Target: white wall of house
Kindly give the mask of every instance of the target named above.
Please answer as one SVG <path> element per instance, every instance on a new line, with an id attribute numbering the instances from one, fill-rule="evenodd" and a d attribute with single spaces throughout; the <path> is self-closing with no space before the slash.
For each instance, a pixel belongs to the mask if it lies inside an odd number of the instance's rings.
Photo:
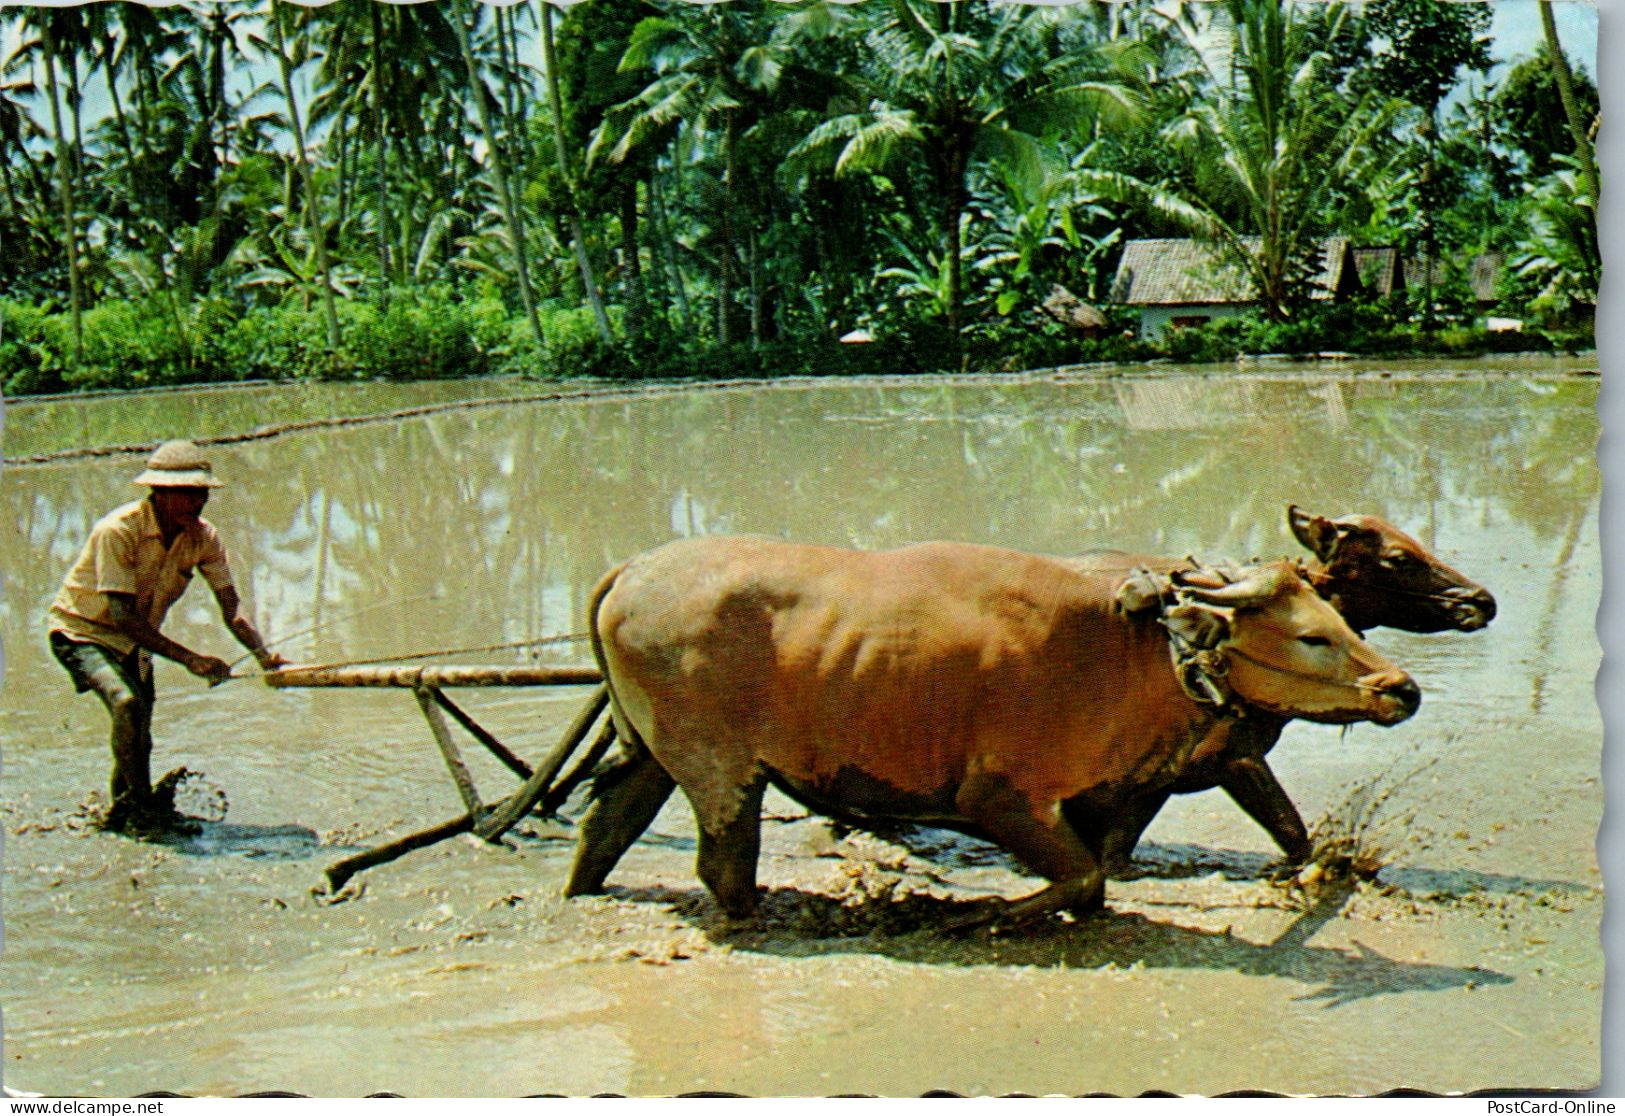
<path id="1" fill-rule="evenodd" d="M 1146 340 L 1157 340 L 1161 338 L 1165 330 L 1177 320 L 1185 321 L 1197 319 L 1204 319 L 1210 321 L 1239 316 L 1246 308 L 1238 304 L 1210 304 L 1189 305 L 1157 305 L 1140 307 L 1139 336 Z"/>

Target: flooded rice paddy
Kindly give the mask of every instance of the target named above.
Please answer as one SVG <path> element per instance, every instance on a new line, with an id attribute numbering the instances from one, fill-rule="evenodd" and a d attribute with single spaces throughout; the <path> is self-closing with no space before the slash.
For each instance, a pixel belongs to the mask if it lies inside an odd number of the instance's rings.
<path id="1" fill-rule="evenodd" d="M 94 519 L 137 493 L 140 455 L 60 457 L 4 470 L 0 804 L 4 835 L 4 1084 L 13 1090 L 77 1094 L 300 1092 L 320 1094 L 753 1093 L 1376 1091 L 1588 1086 L 1599 1075 L 1601 879 L 1593 846 L 1602 808 L 1593 621 L 1600 591 L 1596 387 L 1585 366 L 1543 360 L 1528 366 L 1345 368 L 1325 375 L 1125 374 L 544 392 L 527 383 L 266 387 L 11 405 L 5 416 L 7 457 L 305 424 L 210 450 L 225 487 L 207 509 L 229 545 L 238 583 L 266 634 L 294 661 L 331 663 L 561 637 L 540 649 L 475 651 L 443 661 L 582 663 L 585 595 L 611 564 L 678 535 L 749 532 L 870 548 L 945 537 L 1061 555 L 1100 546 L 1218 559 L 1294 554 L 1284 508 L 1383 514 L 1498 596 L 1499 616 L 1480 634 L 1370 634 L 1425 690 L 1421 712 L 1394 729 L 1291 725 L 1270 762 L 1311 824 L 1363 794 L 1383 797 L 1366 837 L 1386 866 L 1360 887 L 1301 892 L 1269 883 L 1270 841 L 1218 790 L 1174 799 L 1145 835 L 1140 878 L 1109 884 L 1107 915 L 1003 936 L 935 934 L 932 922 L 967 900 L 1035 886 L 994 849 L 939 833 L 849 834 L 770 796 L 762 862 L 765 914 L 753 928 L 727 928 L 692 872 L 693 825 L 677 798 L 614 874 L 606 898 L 558 899 L 572 847 L 568 822 L 529 821 L 498 848 L 461 837 L 362 875 L 359 895 L 333 904 L 312 895 L 325 866 L 353 851 L 457 815 L 463 808 L 409 692 L 270 690 L 249 678 L 210 691 L 173 664 L 159 664 L 155 772 L 186 763 L 229 797 L 230 812 L 195 838 L 146 844 L 86 829 L 82 804 L 107 780 L 106 717 L 72 687 L 44 648 L 44 611 Z M 499 737 L 534 760 L 576 712 L 580 690 L 459 692 L 456 697 Z M 197 587 L 173 611 L 169 633 L 206 653 L 238 655 Z M 514 777 L 472 745 L 466 753 L 487 799 L 508 793 Z"/>

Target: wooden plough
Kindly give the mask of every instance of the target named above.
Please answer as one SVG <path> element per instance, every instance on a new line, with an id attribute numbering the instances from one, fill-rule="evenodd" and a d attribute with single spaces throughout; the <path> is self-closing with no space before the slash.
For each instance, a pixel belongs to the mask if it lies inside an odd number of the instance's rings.
<path id="1" fill-rule="evenodd" d="M 330 893 L 335 895 L 354 874 L 467 831 L 492 844 L 534 809 L 546 814 L 556 810 L 591 772 L 615 739 L 613 721 L 606 716 L 595 740 L 561 779 L 559 774 L 608 707 L 608 694 L 599 670 L 591 667 L 377 666 L 290 667 L 265 674 L 264 681 L 273 688 L 411 688 L 467 810 L 460 816 L 334 863 L 325 872 Z M 530 686 L 592 686 L 591 695 L 555 745 L 534 770 L 446 695 L 445 689 L 461 687 L 525 687 Z M 489 805 L 481 799 L 448 724 L 447 715 L 523 781 L 519 789 Z"/>

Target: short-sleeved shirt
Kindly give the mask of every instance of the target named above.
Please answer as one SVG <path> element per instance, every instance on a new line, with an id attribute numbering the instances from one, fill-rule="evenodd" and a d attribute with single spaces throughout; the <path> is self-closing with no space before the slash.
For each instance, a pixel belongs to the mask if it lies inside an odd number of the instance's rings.
<path id="1" fill-rule="evenodd" d="M 108 593 L 122 593 L 134 596 L 138 610 L 156 630 L 198 570 L 217 593 L 232 584 L 226 552 L 214 526 L 203 519 L 179 534 L 166 548 L 151 502 L 144 499 L 115 509 L 99 520 L 51 606 L 49 627 L 72 638 L 96 642 L 120 654 L 127 654 L 137 645 L 113 626 Z"/>

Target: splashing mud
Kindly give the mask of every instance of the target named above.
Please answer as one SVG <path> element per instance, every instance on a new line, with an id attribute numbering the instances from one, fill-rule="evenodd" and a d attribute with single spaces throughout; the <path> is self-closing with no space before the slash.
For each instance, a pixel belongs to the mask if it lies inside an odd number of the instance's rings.
<path id="1" fill-rule="evenodd" d="M 1312 851 L 1307 861 L 1289 878 L 1292 886 L 1305 889 L 1325 884 L 1375 880 L 1380 872 L 1393 861 L 1400 834 L 1414 823 L 1419 806 L 1401 796 L 1413 782 L 1436 766 L 1438 755 L 1422 758 L 1413 755 L 1397 759 L 1373 779 L 1354 785 L 1344 798 L 1316 821 L 1310 831 Z M 1456 737 L 1447 737 L 1443 750 L 1448 751 Z"/>

